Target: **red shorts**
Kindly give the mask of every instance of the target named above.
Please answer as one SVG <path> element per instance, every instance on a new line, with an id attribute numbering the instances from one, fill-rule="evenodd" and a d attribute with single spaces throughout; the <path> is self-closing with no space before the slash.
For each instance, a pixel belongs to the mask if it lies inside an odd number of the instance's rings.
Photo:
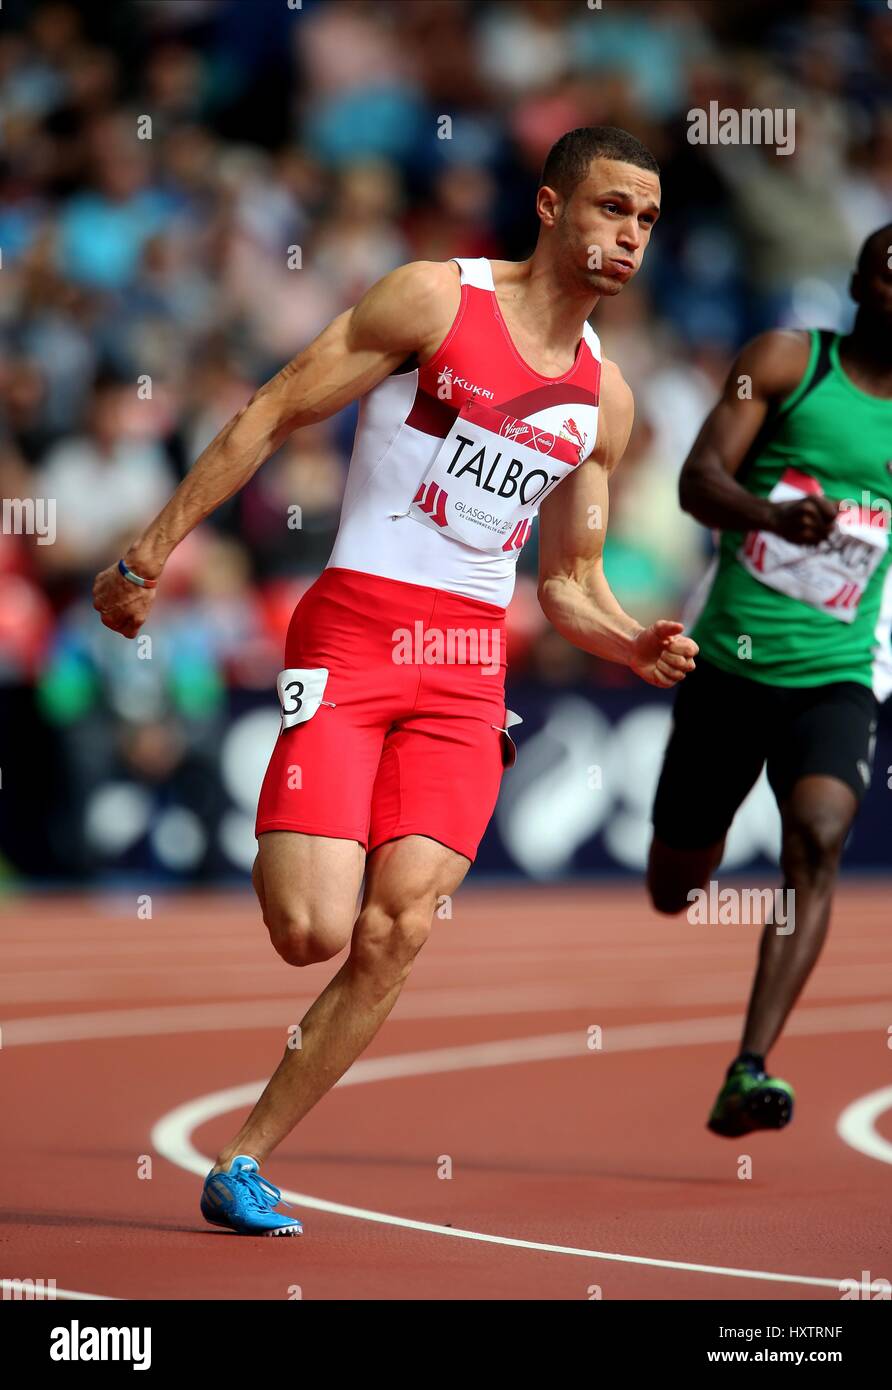
<path id="1" fill-rule="evenodd" d="M 329 669 L 321 704 L 308 719 L 279 733 L 260 793 L 255 833 L 284 830 L 359 841 L 368 851 L 393 838 L 416 834 L 429 836 L 473 861 L 496 802 L 503 769 L 513 761 L 513 744 L 505 731 L 505 611 L 500 607 L 445 591 L 339 568 L 327 568 L 303 596 L 292 617 L 286 641 L 285 664 L 289 670 Z"/>

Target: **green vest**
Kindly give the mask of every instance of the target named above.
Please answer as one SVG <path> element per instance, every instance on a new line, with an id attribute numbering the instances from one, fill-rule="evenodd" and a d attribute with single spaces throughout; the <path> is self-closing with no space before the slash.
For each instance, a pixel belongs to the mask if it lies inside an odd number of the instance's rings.
<path id="1" fill-rule="evenodd" d="M 844 504 L 834 535 L 816 547 L 795 546 L 770 533 L 723 531 L 708 596 L 691 632 L 705 658 L 720 668 L 772 685 L 802 687 L 847 680 L 873 687 L 882 699 L 892 687 L 892 657 L 889 650 L 889 611 L 892 607 L 890 524 L 892 485 L 892 400 L 867 395 L 846 376 L 838 356 L 840 334 L 812 329 L 809 364 L 796 390 L 769 414 L 738 472 L 738 481 L 754 495 L 783 501 L 817 491 Z"/>

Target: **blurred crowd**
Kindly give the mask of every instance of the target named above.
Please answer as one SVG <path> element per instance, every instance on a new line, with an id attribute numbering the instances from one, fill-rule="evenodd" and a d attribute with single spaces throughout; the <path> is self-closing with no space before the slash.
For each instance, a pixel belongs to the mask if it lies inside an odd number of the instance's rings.
<path id="1" fill-rule="evenodd" d="M 349 454 L 356 407 L 295 437 L 174 556 L 151 621 L 152 658 L 143 662 L 98 623 L 88 597 L 93 574 L 119 555 L 222 425 L 268 377 L 381 275 L 411 258 L 525 257 L 536 240 L 534 197 L 545 152 L 562 132 L 578 125 L 615 124 L 638 134 L 663 166 L 664 212 L 641 277 L 594 316 L 606 355 L 618 361 L 636 396 L 636 428 L 612 489 L 606 572 L 621 601 L 642 620 L 675 615 L 702 570 L 709 537 L 677 511 L 677 472 L 738 346 L 751 334 L 776 324 L 848 325 L 847 279 L 860 240 L 892 215 L 892 13 L 882 0 L 536 0 L 123 0 L 118 5 L 4 0 L 0 26 L 0 497 L 55 499 L 55 543 L 44 545 L 5 522 L 0 535 L 0 675 L 14 718 L 57 730 L 56 754 L 80 786 L 119 770 L 160 787 L 191 763 L 198 795 L 231 690 L 271 687 L 292 605 L 329 556 Z M 627 673 L 584 657 L 546 629 L 535 599 L 534 546 L 527 546 L 511 617 L 513 671 L 547 682 L 624 681 Z M 794 108 L 796 150 L 689 143 L 687 112 L 714 101 L 724 108 Z"/>

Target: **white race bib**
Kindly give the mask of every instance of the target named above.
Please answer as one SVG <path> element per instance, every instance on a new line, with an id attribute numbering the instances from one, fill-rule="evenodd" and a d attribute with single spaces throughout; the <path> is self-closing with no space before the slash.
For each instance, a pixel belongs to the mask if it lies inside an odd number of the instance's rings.
<path id="1" fill-rule="evenodd" d="M 749 531 L 736 555 L 739 562 L 755 578 L 767 586 L 797 599 L 845 623 L 853 622 L 866 585 L 888 550 L 888 513 L 854 506 L 842 509 L 828 538 L 815 546 L 797 545 L 771 532 Z M 785 502 L 823 493 L 817 481 L 793 469 L 787 469 L 769 495 L 771 502 Z"/>
<path id="2" fill-rule="evenodd" d="M 466 401 L 418 488 L 407 513 L 412 518 L 478 550 L 493 553 L 519 551 L 529 535 L 541 502 L 582 460 L 582 449 L 571 441 L 511 417 L 479 401 Z"/>
<path id="3" fill-rule="evenodd" d="M 277 678 L 277 691 L 282 711 L 282 730 L 287 729 L 310 719 L 317 711 L 322 701 L 329 673 L 328 668 L 289 668 L 280 672 Z"/>

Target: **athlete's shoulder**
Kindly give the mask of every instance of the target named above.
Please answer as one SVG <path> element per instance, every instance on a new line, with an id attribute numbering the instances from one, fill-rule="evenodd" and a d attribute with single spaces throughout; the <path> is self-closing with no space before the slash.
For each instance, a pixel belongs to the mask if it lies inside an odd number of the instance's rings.
<path id="1" fill-rule="evenodd" d="M 790 329 L 774 329 L 759 334 L 747 343 L 738 354 L 729 377 L 728 388 L 738 393 L 741 377 L 750 377 L 755 394 L 763 398 L 775 398 L 787 395 L 798 385 L 808 365 L 811 348 L 811 336 L 808 330 Z"/>
<path id="2" fill-rule="evenodd" d="M 420 298 L 427 296 L 434 296 L 460 283 L 460 268 L 455 260 L 439 261 L 417 260 L 403 264 L 384 277 L 380 284 L 388 283 L 396 288 L 398 292 L 411 294 Z"/>
<path id="3" fill-rule="evenodd" d="M 625 379 L 619 366 L 610 359 L 603 357 L 601 362 L 600 395 L 600 407 L 617 422 L 631 421 L 634 411 L 634 398 L 631 388 Z"/>
<path id="4" fill-rule="evenodd" d="M 624 451 L 630 435 L 634 418 L 634 399 L 633 394 L 618 365 L 610 359 L 602 358 L 598 432 L 595 455 L 603 464 L 611 468 L 618 462 Z"/>
<path id="5" fill-rule="evenodd" d="M 379 296 L 402 308 L 411 308 L 414 313 L 421 315 L 441 308 L 446 301 L 453 303 L 460 295 L 460 268 L 455 261 L 438 262 L 419 260 L 404 264 L 385 275 L 373 288 L 379 290 Z"/>
<path id="6" fill-rule="evenodd" d="M 366 293 L 352 311 L 354 329 L 359 330 L 365 340 L 371 339 L 409 351 L 420 351 L 431 340 L 439 341 L 455 313 L 460 297 L 460 270 L 454 262 L 413 261 L 396 268 L 377 281 Z"/>
<path id="7" fill-rule="evenodd" d="M 601 390 L 602 400 L 606 392 L 616 403 L 623 402 L 632 403 L 633 397 L 631 389 L 625 379 L 619 366 L 611 359 L 602 356 L 601 363 Z"/>

